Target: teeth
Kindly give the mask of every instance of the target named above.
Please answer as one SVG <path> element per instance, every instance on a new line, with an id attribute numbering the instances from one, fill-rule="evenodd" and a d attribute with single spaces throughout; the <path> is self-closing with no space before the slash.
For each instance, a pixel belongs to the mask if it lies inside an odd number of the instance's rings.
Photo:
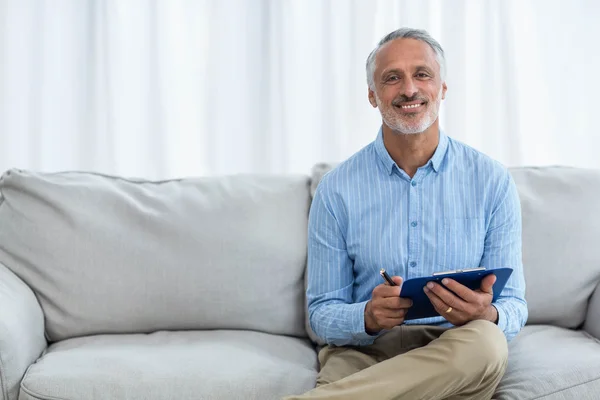
<path id="1" fill-rule="evenodd" d="M 415 108 L 421 106 L 421 104 L 413 104 L 415 105 L 400 106 L 404 109 L 406 109 Z"/>

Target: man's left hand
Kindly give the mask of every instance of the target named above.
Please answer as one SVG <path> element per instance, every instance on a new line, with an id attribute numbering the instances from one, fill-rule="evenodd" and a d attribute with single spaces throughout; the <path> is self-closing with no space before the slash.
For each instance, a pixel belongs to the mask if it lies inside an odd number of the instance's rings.
<path id="1" fill-rule="evenodd" d="M 449 322 L 456 326 L 460 326 L 474 320 L 482 319 L 497 323 L 498 316 L 496 308 L 491 304 L 493 296 L 493 285 L 497 279 L 494 274 L 485 277 L 482 281 L 480 289 L 472 290 L 450 278 L 445 278 L 442 282 L 444 286 L 434 282 L 429 282 L 424 290 L 437 312 Z M 448 289 L 444 288 L 445 285 Z"/>

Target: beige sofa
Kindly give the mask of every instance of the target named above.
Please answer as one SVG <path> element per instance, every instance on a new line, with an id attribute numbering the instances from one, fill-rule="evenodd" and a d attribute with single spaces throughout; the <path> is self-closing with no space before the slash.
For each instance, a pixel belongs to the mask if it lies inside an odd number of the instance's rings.
<path id="1" fill-rule="evenodd" d="M 312 191 L 329 165 L 317 165 L 312 176 L 238 176 L 184 179 L 155 182 L 76 172 L 47 174 L 18 170 L 6 171 L 0 182 L 0 400 L 59 399 L 278 399 L 285 395 L 304 392 L 313 387 L 318 369 L 317 352 L 305 319 L 304 279 L 307 219 Z M 523 215 L 523 253 L 529 309 L 529 324 L 510 344 L 509 368 L 497 391 L 497 399 L 600 399 L 600 390 L 600 264 L 600 171 L 556 167 L 511 169 L 521 196 Z"/>

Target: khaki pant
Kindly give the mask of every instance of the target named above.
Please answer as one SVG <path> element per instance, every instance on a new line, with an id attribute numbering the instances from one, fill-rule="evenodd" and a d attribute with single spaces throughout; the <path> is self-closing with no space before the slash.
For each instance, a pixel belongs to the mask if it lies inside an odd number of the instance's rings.
<path id="1" fill-rule="evenodd" d="M 349 346 L 340 347 L 326 346 L 318 353 L 321 370 L 317 378 L 317 387 L 301 396 L 292 396 L 285 399 L 333 399 L 356 400 L 401 399 L 415 400 L 420 399 L 437 399 L 468 400 L 490 399 L 505 371 L 508 353 L 505 336 L 494 323 L 477 319 L 461 327 L 451 329 L 429 326 L 401 325 L 380 336 L 373 345 L 361 347 Z"/>

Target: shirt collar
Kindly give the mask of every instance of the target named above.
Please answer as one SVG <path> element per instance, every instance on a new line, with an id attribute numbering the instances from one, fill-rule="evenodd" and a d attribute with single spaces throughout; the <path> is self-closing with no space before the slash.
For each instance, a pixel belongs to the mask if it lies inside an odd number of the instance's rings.
<path id="1" fill-rule="evenodd" d="M 383 140 L 383 131 L 381 127 L 375 142 L 375 149 L 387 172 L 391 175 L 393 172 L 395 167 L 399 169 L 394 161 L 385 147 Z M 436 173 L 439 171 L 442 162 L 447 152 L 449 141 L 449 139 L 440 128 L 439 135 L 439 142 L 435 152 L 429 162 Z"/>
<path id="2" fill-rule="evenodd" d="M 439 133 L 439 142 L 437 147 L 431 159 L 431 163 L 433 168 L 436 173 L 439 172 L 442 163 L 446 155 L 448 149 L 449 143 L 449 139 L 440 128 Z"/>

